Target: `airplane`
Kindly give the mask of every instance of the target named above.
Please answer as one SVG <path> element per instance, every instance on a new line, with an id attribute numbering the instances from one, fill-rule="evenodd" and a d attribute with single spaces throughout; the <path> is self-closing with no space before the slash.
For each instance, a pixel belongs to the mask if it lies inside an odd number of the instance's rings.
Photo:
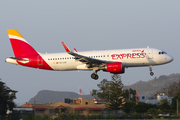
<path id="1" fill-rule="evenodd" d="M 12 47 L 14 54 L 15 57 L 7 57 L 5 61 L 5 62 L 23 66 L 36 68 L 38 69 L 53 70 L 57 71 L 84 70 L 92 70 L 91 78 L 95 80 L 99 78 L 97 74 L 97 72 L 101 70 L 104 71 L 109 72 L 113 74 L 121 74 L 125 73 L 125 68 L 134 67 L 150 66 L 149 67 L 151 77 L 155 74 L 152 71 L 152 66 L 160 65 L 164 64 L 169 63 L 173 60 L 173 56 L 169 55 L 164 51 L 159 49 L 151 48 L 148 47 L 146 48 L 124 49 L 110 50 L 94 51 L 78 52 L 75 48 L 74 52 L 70 50 L 64 42 L 62 42 L 62 44 L 66 51 L 65 53 L 59 53 L 43 54 L 36 51 L 24 38 L 16 29 L 7 29 L 7 30 Z"/>

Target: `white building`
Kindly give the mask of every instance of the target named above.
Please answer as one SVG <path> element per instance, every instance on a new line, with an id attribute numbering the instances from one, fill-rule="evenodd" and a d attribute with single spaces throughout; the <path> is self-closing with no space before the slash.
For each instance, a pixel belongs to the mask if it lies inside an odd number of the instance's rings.
<path id="1" fill-rule="evenodd" d="M 146 102 L 146 94 L 139 94 L 139 102 Z"/>
<path id="2" fill-rule="evenodd" d="M 147 99 L 145 103 L 153 104 L 157 104 L 157 102 L 158 104 L 157 99 Z"/>
<path id="3" fill-rule="evenodd" d="M 159 104 L 157 103 L 161 101 L 160 100 L 164 99 L 168 99 L 166 100 L 171 103 L 172 102 L 172 98 L 174 98 L 166 95 L 164 94 L 166 93 L 159 93 L 161 94 L 157 94 L 157 99 L 148 99 L 147 98 L 146 103 L 153 104 Z"/>
<path id="4" fill-rule="evenodd" d="M 173 97 L 168 96 L 163 93 L 159 93 L 161 94 L 157 94 L 157 102 L 158 102 L 163 99 L 167 99 L 167 101 L 171 103 L 172 101 L 172 99 Z"/>

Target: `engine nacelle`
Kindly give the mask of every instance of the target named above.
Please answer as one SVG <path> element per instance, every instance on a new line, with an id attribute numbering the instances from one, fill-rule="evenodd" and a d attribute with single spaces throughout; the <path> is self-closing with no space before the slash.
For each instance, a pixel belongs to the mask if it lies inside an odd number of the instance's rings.
<path id="1" fill-rule="evenodd" d="M 119 62 L 115 62 L 113 63 L 107 63 L 105 69 L 106 71 L 114 74 L 120 74 L 125 72 L 125 67 L 124 69 L 123 63 Z"/>

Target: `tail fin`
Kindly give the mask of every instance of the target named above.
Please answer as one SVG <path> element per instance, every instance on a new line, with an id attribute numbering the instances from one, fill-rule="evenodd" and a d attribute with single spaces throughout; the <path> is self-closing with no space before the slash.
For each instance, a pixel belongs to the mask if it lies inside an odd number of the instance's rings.
<path id="1" fill-rule="evenodd" d="M 34 48 L 22 37 L 24 36 L 21 36 L 19 32 L 15 29 L 7 29 L 7 30 L 9 37 L 14 53 L 14 54 L 16 58 L 25 56 L 36 55 L 38 54 Z"/>

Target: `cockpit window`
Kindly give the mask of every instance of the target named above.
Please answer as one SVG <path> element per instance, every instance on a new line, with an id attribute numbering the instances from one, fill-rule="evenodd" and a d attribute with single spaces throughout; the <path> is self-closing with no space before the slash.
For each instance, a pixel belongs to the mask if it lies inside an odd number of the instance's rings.
<path id="1" fill-rule="evenodd" d="M 159 52 L 159 54 L 168 54 L 165 52 Z"/>

